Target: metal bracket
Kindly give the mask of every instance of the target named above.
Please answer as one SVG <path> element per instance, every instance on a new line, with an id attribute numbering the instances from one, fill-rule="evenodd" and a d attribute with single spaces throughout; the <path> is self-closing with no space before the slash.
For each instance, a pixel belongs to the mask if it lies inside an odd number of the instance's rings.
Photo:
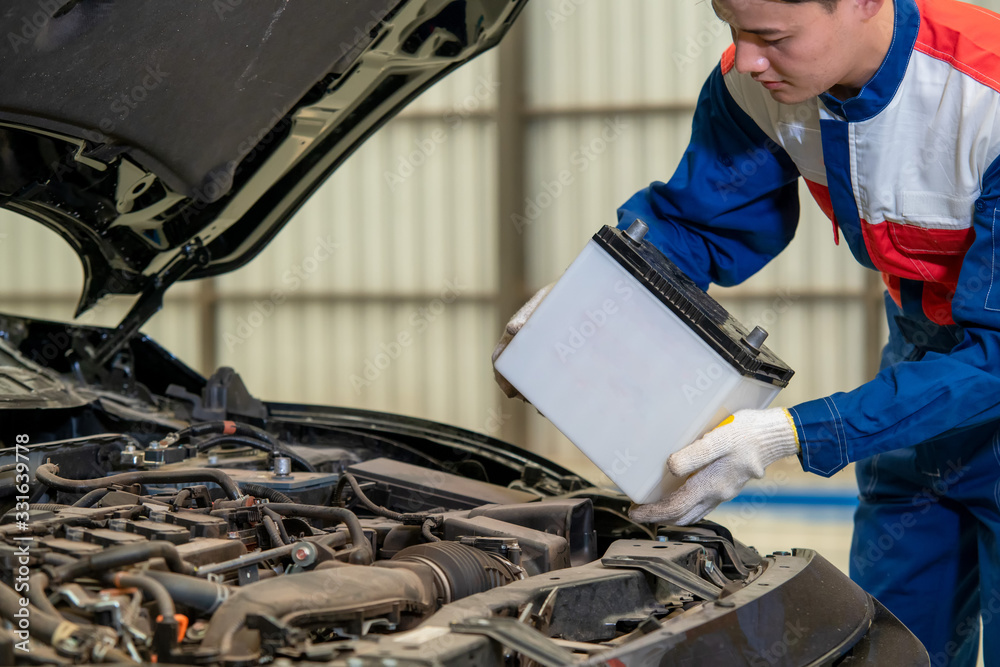
<path id="1" fill-rule="evenodd" d="M 744 557 L 753 553 L 741 554 L 733 542 L 723 536 L 709 536 L 688 532 L 679 532 L 662 532 L 662 536 L 669 540 L 695 544 L 717 549 L 722 557 L 722 568 L 731 570 L 730 574 L 734 574 L 739 578 L 744 579 L 749 576 L 750 569 L 761 563 L 759 557 L 750 564 L 750 568 L 743 562 Z"/>
<path id="2" fill-rule="evenodd" d="M 259 578 L 258 568 L 254 565 L 246 565 L 238 569 L 238 585 L 242 586 L 257 582 Z"/>
<path id="3" fill-rule="evenodd" d="M 150 318 L 162 308 L 164 291 L 199 266 L 207 265 L 211 256 L 198 238 L 185 245 L 177 255 L 156 275 L 118 326 L 96 351 L 86 350 L 91 358 L 82 360 L 99 368 L 106 364 Z"/>
<path id="4" fill-rule="evenodd" d="M 562 667 L 577 661 L 572 653 L 554 643 L 551 639 L 514 618 L 502 617 L 488 617 L 453 622 L 450 627 L 452 631 L 457 633 L 482 635 L 494 640 L 506 647 L 514 650 L 543 667 Z"/>
<path id="5" fill-rule="evenodd" d="M 721 588 L 703 579 L 686 569 L 666 559 L 654 557 L 617 556 L 601 558 L 601 562 L 606 567 L 632 569 L 640 569 L 677 586 L 705 600 L 716 600 L 720 598 L 722 592 Z"/>

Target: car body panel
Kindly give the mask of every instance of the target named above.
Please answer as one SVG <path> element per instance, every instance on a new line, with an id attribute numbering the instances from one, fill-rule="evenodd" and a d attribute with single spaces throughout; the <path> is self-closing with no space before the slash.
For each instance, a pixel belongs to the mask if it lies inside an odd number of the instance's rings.
<path id="1" fill-rule="evenodd" d="M 0 142 L 7 145 L 0 182 L 0 205 L 42 223 L 66 239 L 84 264 L 84 287 L 76 314 L 84 312 L 106 294 L 145 294 L 153 302 L 135 312 L 143 322 L 160 307 L 158 296 L 174 281 L 218 275 L 241 267 L 261 251 L 308 197 L 361 143 L 423 90 L 472 57 L 497 44 L 527 0 L 361 0 L 240 3 L 133 3 L 116 0 L 65 3 L 17 53 L 8 50 L 0 61 L 0 85 L 12 93 L 0 101 Z M 22 31 L 21 18 L 39 10 L 36 2 L 21 0 L 0 16 L 0 29 L 13 35 Z"/>

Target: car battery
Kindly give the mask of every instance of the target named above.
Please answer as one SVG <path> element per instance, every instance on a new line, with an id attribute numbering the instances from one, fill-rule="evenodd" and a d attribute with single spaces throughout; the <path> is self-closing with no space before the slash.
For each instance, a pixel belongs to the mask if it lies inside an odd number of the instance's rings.
<path id="1" fill-rule="evenodd" d="M 496 369 L 637 504 L 657 501 L 677 489 L 684 482 L 670 474 L 666 461 L 671 454 L 702 436 L 736 410 L 767 407 L 794 372 L 762 344 L 768 333 L 758 327 L 748 330 L 643 237 L 649 228 L 639 220 L 626 231 L 605 226 L 588 243 L 495 362 Z"/>

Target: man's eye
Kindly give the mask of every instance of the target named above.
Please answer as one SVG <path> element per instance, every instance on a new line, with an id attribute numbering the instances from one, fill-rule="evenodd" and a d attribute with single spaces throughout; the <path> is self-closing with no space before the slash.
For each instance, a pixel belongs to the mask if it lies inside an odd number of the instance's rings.
<path id="1" fill-rule="evenodd" d="M 764 45 L 770 46 L 774 46 L 779 44 L 785 41 L 788 37 L 782 37 L 775 39 L 763 39 L 762 41 Z"/>

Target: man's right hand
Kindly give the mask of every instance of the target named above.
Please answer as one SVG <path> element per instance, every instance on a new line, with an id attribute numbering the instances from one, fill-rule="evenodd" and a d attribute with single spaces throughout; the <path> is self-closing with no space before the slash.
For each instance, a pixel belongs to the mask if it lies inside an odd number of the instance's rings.
<path id="1" fill-rule="evenodd" d="M 552 283 L 542 288 L 531 297 L 511 318 L 506 325 L 503 335 L 497 344 L 492 355 L 492 360 L 494 364 L 500 355 L 556 283 Z M 520 398 L 525 401 L 523 396 L 494 367 L 494 373 L 496 381 L 506 396 L 510 398 Z"/>

